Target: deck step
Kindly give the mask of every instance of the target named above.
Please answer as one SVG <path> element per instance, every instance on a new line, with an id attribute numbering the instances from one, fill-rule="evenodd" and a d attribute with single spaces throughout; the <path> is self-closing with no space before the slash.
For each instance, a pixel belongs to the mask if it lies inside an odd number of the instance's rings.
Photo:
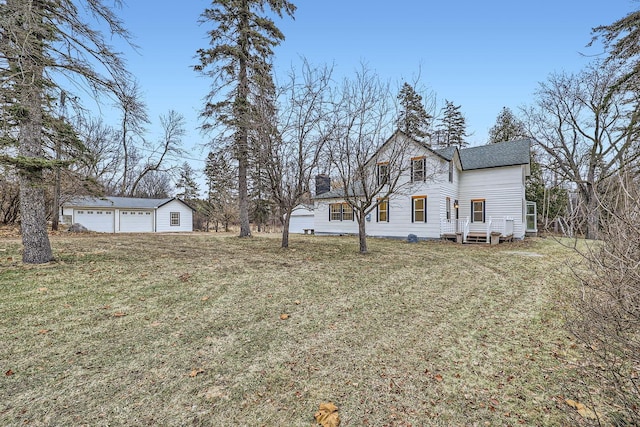
<path id="1" fill-rule="evenodd" d="M 486 233 L 468 233 L 467 236 L 465 244 L 466 243 L 484 243 L 484 244 L 488 243 Z"/>

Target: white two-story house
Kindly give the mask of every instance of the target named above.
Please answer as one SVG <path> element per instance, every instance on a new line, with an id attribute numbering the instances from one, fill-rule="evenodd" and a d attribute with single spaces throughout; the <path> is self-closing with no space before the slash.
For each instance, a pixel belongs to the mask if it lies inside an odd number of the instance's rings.
<path id="1" fill-rule="evenodd" d="M 370 236 L 404 238 L 413 233 L 420 239 L 435 239 L 446 238 L 467 242 L 489 242 L 491 234 L 502 239 L 522 239 L 526 233 L 535 231 L 535 204 L 525 200 L 525 182 L 530 173 L 530 140 L 526 139 L 463 149 L 453 147 L 434 149 L 409 137 L 398 130 L 377 152 L 375 160 L 369 163 L 369 168 L 376 168 L 376 176 L 380 177 L 388 173 L 384 154 L 392 144 L 404 143 L 403 155 L 408 166 L 401 171 L 398 179 L 397 190 L 382 199 L 376 199 L 377 206 L 366 219 L 366 234 Z M 358 228 L 353 212 L 345 200 L 342 188 L 316 194 L 314 201 L 314 230 L 316 234 L 357 234 Z"/>

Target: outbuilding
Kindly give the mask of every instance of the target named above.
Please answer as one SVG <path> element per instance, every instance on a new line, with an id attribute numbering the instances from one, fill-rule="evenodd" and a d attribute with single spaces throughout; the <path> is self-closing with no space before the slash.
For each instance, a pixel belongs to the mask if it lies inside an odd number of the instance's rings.
<path id="1" fill-rule="evenodd" d="M 183 201 L 177 198 L 150 199 L 144 198 L 114 197 L 75 197 L 61 205 L 61 217 L 65 223 L 72 224 L 79 223 L 91 231 L 107 233 L 122 233 L 133 232 L 137 233 L 158 232 L 193 232 L 193 208 Z"/>

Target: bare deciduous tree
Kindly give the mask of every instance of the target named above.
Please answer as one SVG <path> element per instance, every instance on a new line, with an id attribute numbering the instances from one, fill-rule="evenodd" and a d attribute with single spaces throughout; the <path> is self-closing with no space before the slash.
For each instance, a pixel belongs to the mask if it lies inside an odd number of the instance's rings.
<path id="1" fill-rule="evenodd" d="M 310 202 L 310 182 L 317 169 L 325 145 L 332 135 L 332 121 L 330 111 L 330 84 L 332 71 L 329 67 L 313 68 L 305 60 L 299 76 L 294 70 L 290 73 L 288 83 L 282 88 L 278 98 L 277 114 L 269 114 L 270 109 L 267 105 L 263 110 L 264 124 L 257 136 L 261 144 L 260 151 L 269 179 L 269 187 L 272 198 L 276 205 L 278 218 L 283 226 L 281 246 L 286 249 L 289 245 L 289 225 L 292 212 L 302 201 Z"/>
<path id="2" fill-rule="evenodd" d="M 550 167 L 563 179 L 572 183 L 579 194 L 581 216 L 585 224 L 586 237 L 590 239 L 597 238 L 598 234 L 600 208 L 597 196 L 601 191 L 599 185 L 622 169 L 636 162 L 640 153 L 635 145 L 639 135 L 640 101 L 636 93 L 616 83 L 624 71 L 619 65 L 595 63 L 577 75 L 553 74 L 546 83 L 542 83 L 536 93 L 535 105 L 524 110 L 526 124 L 540 147 L 551 161 Z"/>
<path id="3" fill-rule="evenodd" d="M 351 207 L 358 225 L 359 237 L 359 252 L 364 253 L 368 252 L 366 236 L 366 217 L 391 195 L 400 190 L 402 184 L 401 177 L 410 167 L 410 160 L 405 156 L 412 140 L 401 132 L 397 132 L 389 139 L 395 124 L 396 116 L 395 106 L 389 84 L 382 81 L 364 66 L 356 74 L 355 78 L 344 80 L 336 99 L 334 108 L 337 121 L 331 141 L 327 146 L 328 155 L 334 174 L 339 182 L 341 196 Z"/>
<path id="4" fill-rule="evenodd" d="M 569 323 L 572 332 L 585 344 L 586 357 L 578 366 L 585 378 L 598 386 L 598 403 L 606 402 L 604 411 L 612 425 L 623 426 L 640 425 L 640 327 L 640 218 L 640 185 L 637 174 L 621 172 L 599 183 L 600 192 L 597 197 L 601 213 L 601 224 L 600 241 L 590 243 L 581 253 L 585 262 L 582 267 L 575 270 L 580 286 L 574 299 L 576 314 Z"/>

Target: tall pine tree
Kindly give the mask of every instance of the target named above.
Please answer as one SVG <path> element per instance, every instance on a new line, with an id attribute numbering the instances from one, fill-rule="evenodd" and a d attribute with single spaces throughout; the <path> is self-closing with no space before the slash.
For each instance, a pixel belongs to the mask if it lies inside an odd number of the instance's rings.
<path id="1" fill-rule="evenodd" d="M 405 82 L 402 87 L 397 97 L 400 105 L 400 110 L 398 120 L 398 128 L 405 133 L 419 141 L 425 141 L 429 136 L 429 128 L 431 124 L 432 116 L 428 114 L 423 104 L 422 96 L 416 92 L 414 87 Z"/>
<path id="2" fill-rule="evenodd" d="M 497 118 L 494 126 L 489 131 L 489 143 L 495 143 L 520 139 L 527 137 L 527 132 L 524 123 L 515 116 L 509 108 L 505 107 L 504 106 Z"/>
<path id="3" fill-rule="evenodd" d="M 442 109 L 442 116 L 438 125 L 436 141 L 438 145 L 443 147 L 456 146 L 462 148 L 467 145 L 465 138 L 467 136 L 466 129 L 466 120 L 460 111 L 461 105 L 455 106 L 453 102 L 445 100 L 445 105 Z"/>
<path id="4" fill-rule="evenodd" d="M 129 78 L 121 58 L 112 49 L 107 39 L 97 28 L 108 28 L 111 32 L 127 39 L 128 35 L 121 22 L 102 0 L 5 0 L 0 3 L 0 74 L 2 81 L 0 92 L 0 110 L 2 115 L 0 131 L 0 162 L 11 166 L 18 171 L 20 179 L 20 201 L 23 263 L 45 263 L 53 258 L 47 232 L 45 198 L 45 171 L 61 166 L 46 143 L 47 134 L 51 129 L 51 122 L 54 116 L 52 100 L 61 99 L 62 87 L 77 87 L 82 82 L 86 83 L 85 92 L 94 93 L 113 91 L 116 86 Z M 90 20 L 96 20 L 94 29 Z"/>
<path id="5" fill-rule="evenodd" d="M 221 139 L 227 141 L 231 140 L 235 157 L 238 163 L 238 189 L 240 224 L 240 237 L 250 236 L 249 205 L 247 176 L 250 162 L 249 133 L 256 123 L 251 103 L 252 94 L 260 94 L 260 87 L 271 81 L 270 76 L 272 69 L 269 60 L 273 54 L 273 48 L 284 40 L 284 35 L 276 26 L 272 19 L 265 15 L 265 6 L 282 18 L 284 13 L 292 17 L 296 7 L 287 0 L 216 0 L 201 14 L 201 22 L 214 25 L 213 29 L 209 31 L 210 48 L 198 50 L 200 62 L 194 69 L 213 79 L 212 87 L 201 115 L 205 122 L 203 129 L 207 130 L 221 125 L 225 130 Z"/>

